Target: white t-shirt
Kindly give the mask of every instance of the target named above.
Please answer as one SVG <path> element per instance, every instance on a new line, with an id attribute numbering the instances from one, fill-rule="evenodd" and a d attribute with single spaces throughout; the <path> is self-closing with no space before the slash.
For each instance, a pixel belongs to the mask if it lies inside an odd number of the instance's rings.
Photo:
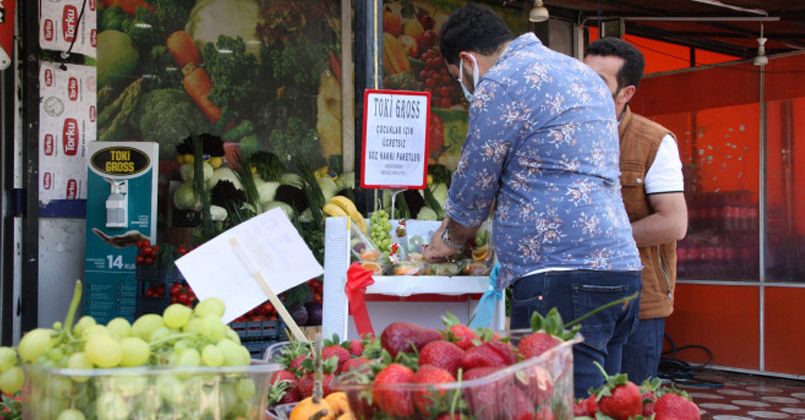
<path id="1" fill-rule="evenodd" d="M 674 139 L 671 135 L 665 135 L 659 147 L 655 158 L 645 177 L 645 190 L 647 195 L 660 193 L 679 192 L 684 192 L 684 185 L 682 169 L 682 165 L 676 143 Z"/>

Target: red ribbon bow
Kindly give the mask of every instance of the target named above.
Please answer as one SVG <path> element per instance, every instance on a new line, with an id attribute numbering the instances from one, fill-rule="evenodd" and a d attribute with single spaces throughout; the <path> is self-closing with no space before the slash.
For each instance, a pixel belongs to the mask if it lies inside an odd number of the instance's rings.
<path id="1" fill-rule="evenodd" d="M 365 299 L 366 288 L 374 283 L 373 272 L 362 267 L 361 264 L 356 262 L 351 265 L 347 272 L 347 279 L 345 291 L 349 304 L 349 314 L 352 315 L 357 330 L 360 336 L 370 333 L 373 338 L 375 335 L 367 309 Z"/>

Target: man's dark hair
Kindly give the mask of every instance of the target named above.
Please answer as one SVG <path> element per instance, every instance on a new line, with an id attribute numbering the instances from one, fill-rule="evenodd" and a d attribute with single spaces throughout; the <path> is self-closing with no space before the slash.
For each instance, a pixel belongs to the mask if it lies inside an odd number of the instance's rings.
<path id="1" fill-rule="evenodd" d="M 459 60 L 459 53 L 463 51 L 473 51 L 485 55 L 494 54 L 500 46 L 514 38 L 511 32 L 499 16 L 487 7 L 473 3 L 469 3 L 464 7 L 457 9 L 443 26 L 440 32 L 440 43 L 441 53 L 448 63 L 457 65 Z"/>
<path id="2" fill-rule="evenodd" d="M 590 55 L 599 56 L 615 56 L 623 59 L 624 63 L 617 75 L 618 90 L 624 87 L 631 85 L 638 86 L 643 74 L 644 68 L 644 58 L 641 52 L 636 48 L 627 42 L 615 37 L 607 37 L 598 40 L 588 45 L 585 49 L 584 57 Z"/>

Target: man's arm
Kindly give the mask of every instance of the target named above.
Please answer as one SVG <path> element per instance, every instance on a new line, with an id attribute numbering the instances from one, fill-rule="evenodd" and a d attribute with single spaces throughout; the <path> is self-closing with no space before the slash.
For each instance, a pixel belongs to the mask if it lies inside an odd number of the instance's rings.
<path id="1" fill-rule="evenodd" d="M 679 192 L 648 195 L 648 199 L 654 213 L 643 219 L 635 221 L 632 225 L 633 234 L 637 247 L 643 247 L 654 246 L 673 241 L 681 240 L 686 234 L 688 221 L 686 201 L 683 193 Z"/>

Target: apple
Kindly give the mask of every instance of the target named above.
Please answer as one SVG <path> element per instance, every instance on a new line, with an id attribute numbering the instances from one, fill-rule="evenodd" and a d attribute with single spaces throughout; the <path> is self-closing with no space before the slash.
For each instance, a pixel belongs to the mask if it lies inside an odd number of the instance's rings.
<path id="1" fill-rule="evenodd" d="M 388 6 L 384 8 L 383 15 L 383 30 L 395 36 L 399 36 L 402 32 L 403 27 L 402 22 L 400 15 L 394 12 L 393 12 Z"/>
<path id="2" fill-rule="evenodd" d="M 438 44 L 438 36 L 436 32 L 432 30 L 425 30 L 419 40 L 419 48 L 421 51 L 425 51 L 429 50 L 433 47 Z"/>
<path id="3" fill-rule="evenodd" d="M 415 59 L 419 57 L 419 45 L 415 39 L 407 35 L 401 35 L 397 38 L 405 49 L 409 57 L 415 58 Z"/>

